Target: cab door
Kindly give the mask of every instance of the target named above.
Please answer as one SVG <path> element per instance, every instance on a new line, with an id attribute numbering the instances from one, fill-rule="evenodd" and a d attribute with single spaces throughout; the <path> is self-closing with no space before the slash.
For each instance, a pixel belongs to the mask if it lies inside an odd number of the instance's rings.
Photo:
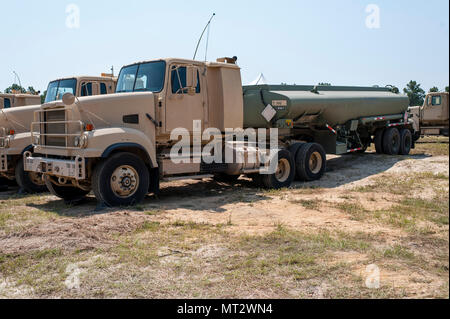
<path id="1" fill-rule="evenodd" d="M 200 120 L 203 128 L 204 126 L 204 107 L 205 99 L 204 80 L 199 68 L 180 64 L 172 64 L 169 68 L 169 76 L 168 87 L 166 91 L 165 129 L 167 134 L 168 133 L 177 128 L 184 128 L 191 132 L 193 129 L 193 120 Z M 197 74 L 196 85 L 194 88 L 188 89 L 187 84 L 188 72 L 193 72 Z"/>
<path id="2" fill-rule="evenodd" d="M 442 100 L 442 96 L 440 95 L 429 95 L 426 99 L 425 106 L 423 110 L 423 121 L 427 122 L 432 121 L 437 121 L 441 119 L 443 114 Z"/>

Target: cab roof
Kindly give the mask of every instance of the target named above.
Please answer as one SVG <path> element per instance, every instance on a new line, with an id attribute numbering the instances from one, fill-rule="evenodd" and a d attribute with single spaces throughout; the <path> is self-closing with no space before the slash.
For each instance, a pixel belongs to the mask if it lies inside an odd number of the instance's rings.
<path id="1" fill-rule="evenodd" d="M 174 63 L 190 64 L 197 65 L 205 65 L 208 67 L 216 67 L 235 68 L 239 68 L 239 66 L 235 64 L 222 62 L 209 62 L 194 60 L 178 58 L 161 58 L 163 59 L 147 60 L 141 61 L 122 66 L 122 68 L 145 63 L 163 61 L 167 63 L 167 64 Z"/>
<path id="2" fill-rule="evenodd" d="M 68 77 L 60 78 L 50 81 L 51 82 L 49 83 L 63 80 L 76 79 L 77 81 L 81 80 L 92 81 L 109 81 L 111 80 L 116 81 L 117 79 L 117 77 L 112 77 L 94 76 L 71 76 L 73 77 Z"/>
<path id="3" fill-rule="evenodd" d="M 11 93 L 0 93 L 0 97 L 13 98 L 13 97 L 18 98 L 31 98 L 35 97 L 36 98 L 40 98 L 40 96 L 38 95 L 36 95 L 24 93 L 15 94 Z"/>

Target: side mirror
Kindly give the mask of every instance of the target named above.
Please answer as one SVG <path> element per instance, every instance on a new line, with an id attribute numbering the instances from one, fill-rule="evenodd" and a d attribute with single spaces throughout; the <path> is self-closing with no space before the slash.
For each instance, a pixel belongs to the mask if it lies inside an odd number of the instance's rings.
<path id="1" fill-rule="evenodd" d="M 197 85 L 198 85 L 198 70 L 196 67 L 192 66 L 188 66 L 186 69 L 186 85 L 188 90 L 188 94 L 192 95 L 195 94 Z"/>
<path id="2" fill-rule="evenodd" d="M 75 102 L 75 97 L 72 93 L 68 92 L 64 94 L 62 98 L 63 104 L 65 104 L 67 106 L 73 105 Z"/>

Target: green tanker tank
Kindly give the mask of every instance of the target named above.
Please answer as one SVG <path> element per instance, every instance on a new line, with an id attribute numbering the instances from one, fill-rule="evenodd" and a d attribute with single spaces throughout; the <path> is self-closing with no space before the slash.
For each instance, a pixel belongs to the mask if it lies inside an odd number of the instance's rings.
<path id="1" fill-rule="evenodd" d="M 291 119 L 293 126 L 302 125 L 328 125 L 332 126 L 345 124 L 349 121 L 365 117 L 404 114 L 407 110 L 409 103 L 408 97 L 404 95 L 393 93 L 390 88 L 367 87 L 310 86 L 282 85 L 256 85 L 256 86 L 243 86 L 244 98 L 244 127 L 274 127 Z M 266 118 L 264 115 L 266 109 Z"/>

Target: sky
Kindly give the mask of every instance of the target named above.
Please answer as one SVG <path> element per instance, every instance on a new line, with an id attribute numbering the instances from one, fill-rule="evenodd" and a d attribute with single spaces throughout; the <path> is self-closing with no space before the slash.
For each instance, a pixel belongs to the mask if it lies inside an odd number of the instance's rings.
<path id="1" fill-rule="evenodd" d="M 411 80 L 417 80 L 426 91 L 435 85 L 442 91 L 449 83 L 449 0 L 367 0 L 270 1 L 262 0 L 192 1 L 82 0 L 70 0 L 10 1 L 0 0 L 2 40 L 0 55 L 0 91 L 15 82 L 14 71 L 19 75 L 22 85 L 44 91 L 52 79 L 77 75 L 99 75 L 110 70 L 113 65 L 116 75 L 122 66 L 130 63 L 167 57 L 192 58 L 199 36 L 212 13 L 216 13 L 210 29 L 208 61 L 225 56 L 237 56 L 244 84 L 249 83 L 263 73 L 269 83 L 310 84 L 325 82 L 335 85 L 379 86 L 394 85 L 402 89 Z M 199 48 L 198 59 L 204 60 L 206 37 Z M 79 25 L 74 10 L 72 4 L 79 9 Z"/>

